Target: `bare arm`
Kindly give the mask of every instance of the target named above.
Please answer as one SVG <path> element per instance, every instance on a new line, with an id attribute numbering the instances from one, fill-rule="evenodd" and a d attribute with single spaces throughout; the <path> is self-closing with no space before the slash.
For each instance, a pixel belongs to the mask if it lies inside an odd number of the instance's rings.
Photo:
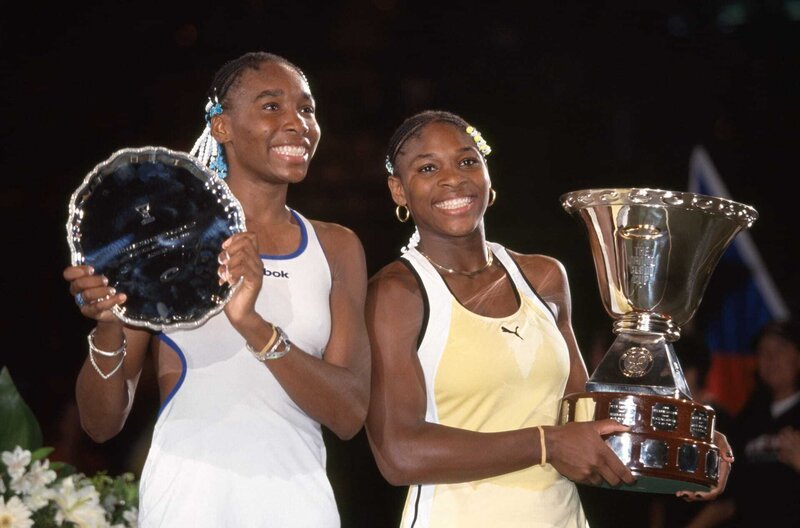
<path id="1" fill-rule="evenodd" d="M 102 373 L 109 375 L 122 360 L 122 367 L 107 379 L 102 378 L 90 361 L 87 342 L 87 356 L 78 375 L 76 385 L 76 398 L 82 427 L 95 442 L 103 442 L 113 437 L 121 431 L 132 407 L 137 384 L 145 361 L 151 336 L 148 332 L 124 327 L 122 323 L 110 310 L 115 305 L 125 301 L 124 294 L 111 291 L 104 276 L 94 274 L 89 266 L 71 266 L 64 269 L 63 277 L 71 283 L 69 288 L 72 295 L 80 293 L 88 304 L 80 308 L 84 316 L 97 320 L 92 342 L 102 351 L 113 351 L 122 347 L 124 337 L 127 341 L 126 356 L 106 357 L 100 354 L 94 354 L 95 363 Z"/>
<path id="2" fill-rule="evenodd" d="M 430 423 L 425 420 L 426 400 L 424 376 L 416 353 L 416 342 L 422 325 L 423 302 L 415 279 L 400 263 L 393 263 L 370 281 L 367 297 L 367 325 L 373 357 L 372 370 L 372 392 L 367 420 L 367 431 L 371 447 L 381 473 L 392 484 L 465 482 L 494 476 L 525 468 L 539 463 L 541 459 L 539 433 L 535 427 L 495 433 L 482 433 Z M 555 464 L 558 459 L 553 443 L 562 427 L 546 427 L 548 460 Z M 608 472 L 601 477 L 599 470 L 593 473 L 616 485 L 621 477 Z M 574 439 L 580 438 L 580 429 L 589 430 L 587 424 L 575 424 L 576 433 L 570 436 Z"/>
<path id="3" fill-rule="evenodd" d="M 368 403 L 370 366 L 369 345 L 363 318 L 364 302 L 366 291 L 366 264 L 362 245 L 353 231 L 334 224 L 314 223 L 330 266 L 332 277 L 330 300 L 331 318 L 331 335 L 322 360 L 308 354 L 293 345 L 288 354 L 279 359 L 264 362 L 295 403 L 313 418 L 344 440 L 353 437 L 363 426 Z M 245 234 L 232 237 L 226 248 L 230 254 L 229 271 L 234 281 L 241 275 L 245 281 L 225 308 L 233 325 L 254 348 L 259 349 L 272 337 L 272 327 L 255 312 L 254 299 L 261 287 L 262 273 L 255 237 Z"/>

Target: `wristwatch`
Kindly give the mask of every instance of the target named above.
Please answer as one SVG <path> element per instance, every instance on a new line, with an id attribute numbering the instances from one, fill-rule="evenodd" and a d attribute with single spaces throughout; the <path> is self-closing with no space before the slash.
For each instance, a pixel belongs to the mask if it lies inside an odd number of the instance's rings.
<path id="1" fill-rule="evenodd" d="M 285 332 L 278 326 L 273 326 L 278 336 L 274 344 L 268 349 L 260 351 L 256 350 L 247 343 L 246 342 L 246 347 L 253 355 L 257 359 L 262 362 L 281 358 L 284 356 L 290 351 L 292 344 L 289 340 Z"/>

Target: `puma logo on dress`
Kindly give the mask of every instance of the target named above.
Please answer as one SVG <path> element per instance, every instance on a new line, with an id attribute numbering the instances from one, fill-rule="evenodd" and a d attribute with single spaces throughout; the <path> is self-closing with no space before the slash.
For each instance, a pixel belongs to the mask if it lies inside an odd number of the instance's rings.
<path id="1" fill-rule="evenodd" d="M 516 326 L 514 330 L 513 331 L 508 329 L 503 326 L 501 326 L 502 333 L 503 332 L 512 334 L 516 336 L 522 340 L 525 340 L 518 334 L 518 330 L 519 326 Z"/>

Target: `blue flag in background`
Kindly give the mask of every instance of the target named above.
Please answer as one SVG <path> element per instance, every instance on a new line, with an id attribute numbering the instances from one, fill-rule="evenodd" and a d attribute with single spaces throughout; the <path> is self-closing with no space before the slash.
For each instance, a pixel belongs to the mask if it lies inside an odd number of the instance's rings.
<path id="1" fill-rule="evenodd" d="M 720 260 L 712 275 L 696 316 L 695 329 L 704 337 L 711 352 L 711 365 L 706 382 L 707 391 L 712 400 L 733 415 L 738 413 L 755 385 L 755 359 L 752 349 L 752 340 L 763 324 L 774 319 L 786 319 L 789 315 L 788 309 L 772 280 L 747 229 L 738 233 Z M 689 192 L 732 199 L 704 148 L 697 146 L 690 157 Z"/>

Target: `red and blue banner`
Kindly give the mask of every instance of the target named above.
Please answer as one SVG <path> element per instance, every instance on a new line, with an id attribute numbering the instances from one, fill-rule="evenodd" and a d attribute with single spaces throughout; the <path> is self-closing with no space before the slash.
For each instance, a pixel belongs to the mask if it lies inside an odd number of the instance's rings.
<path id="1" fill-rule="evenodd" d="M 753 351 L 753 340 L 760 327 L 770 320 L 788 318 L 789 311 L 772 280 L 749 231 L 745 230 L 738 233 L 721 258 L 711 277 L 695 318 L 694 327 L 704 337 L 711 352 L 711 365 L 706 381 L 707 395 L 717 404 L 734 416 L 739 412 L 755 385 L 755 357 Z M 704 147 L 697 146 L 690 157 L 689 191 L 733 200 Z M 737 198 L 737 202 L 748 203 Z"/>

